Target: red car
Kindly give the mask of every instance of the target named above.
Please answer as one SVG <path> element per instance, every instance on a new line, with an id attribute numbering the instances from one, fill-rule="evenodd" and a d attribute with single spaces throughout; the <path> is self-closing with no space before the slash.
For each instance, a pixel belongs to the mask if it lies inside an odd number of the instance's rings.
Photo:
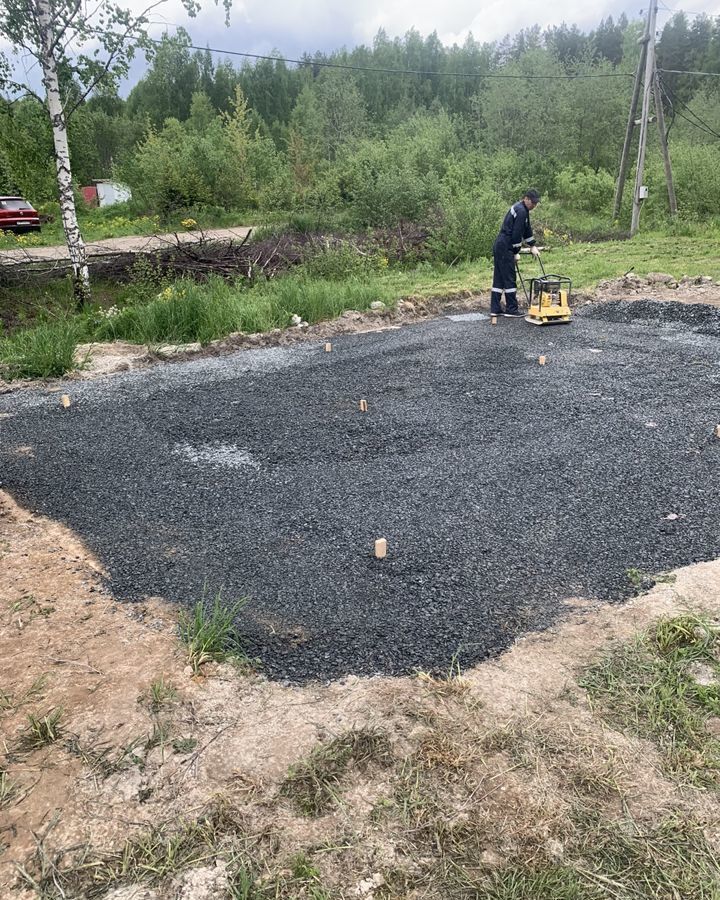
<path id="1" fill-rule="evenodd" d="M 38 212 L 23 198 L 15 196 L 0 196 L 0 230 L 18 233 L 41 230 Z"/>

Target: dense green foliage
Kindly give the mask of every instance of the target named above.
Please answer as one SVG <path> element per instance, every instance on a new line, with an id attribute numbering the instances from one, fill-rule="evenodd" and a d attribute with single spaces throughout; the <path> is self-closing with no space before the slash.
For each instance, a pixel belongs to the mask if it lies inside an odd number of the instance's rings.
<path id="1" fill-rule="evenodd" d="M 444 47 L 434 34 L 424 38 L 414 31 L 392 41 L 381 31 L 371 46 L 306 58 L 307 64 L 294 67 L 276 59 L 238 65 L 192 49 L 184 31 L 161 41 L 144 77 L 124 100 L 108 85 L 80 105 L 69 122 L 71 153 L 77 186 L 96 178 L 116 177 L 133 189 L 132 218 L 145 215 L 166 223 L 203 208 L 240 211 L 268 218 L 307 213 L 354 228 L 389 225 L 407 219 L 427 225 L 440 258 L 449 261 L 488 254 L 501 211 L 530 184 L 562 203 L 565 214 L 588 213 L 609 219 L 616 168 L 625 127 L 632 80 L 642 22 L 608 19 L 588 34 L 564 25 L 543 32 L 536 26 L 500 43 L 480 44 L 470 36 L 462 46 Z M 664 74 L 665 101 L 681 216 L 688 220 L 712 214 L 720 186 L 720 79 Z M 44 108 L 28 96 L 12 103 L 0 100 L 0 192 L 20 192 L 41 205 L 56 197 L 50 130 Z M 661 67 L 720 72 L 720 19 L 674 15 L 665 26 L 657 49 Z M 652 225 L 668 216 L 663 173 L 653 131 L 646 179 L 651 191 L 642 216 Z M 386 70 L 356 71 L 323 67 L 324 62 Z M 399 74 L 391 70 L 409 70 L 436 74 Z"/>

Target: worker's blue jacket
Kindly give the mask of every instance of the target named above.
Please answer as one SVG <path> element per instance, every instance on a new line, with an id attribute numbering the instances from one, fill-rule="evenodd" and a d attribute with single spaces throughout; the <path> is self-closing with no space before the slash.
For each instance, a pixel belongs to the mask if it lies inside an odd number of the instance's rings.
<path id="1" fill-rule="evenodd" d="M 500 232 L 496 241 L 496 245 L 504 250 L 511 250 L 514 254 L 518 253 L 524 240 L 531 247 L 535 242 L 529 216 L 529 210 L 521 199 L 511 207 L 505 217 Z"/>

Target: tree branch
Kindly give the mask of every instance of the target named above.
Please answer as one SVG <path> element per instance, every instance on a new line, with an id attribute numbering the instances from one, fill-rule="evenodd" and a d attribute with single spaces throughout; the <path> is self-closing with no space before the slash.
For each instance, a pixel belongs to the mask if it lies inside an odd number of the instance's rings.
<path id="1" fill-rule="evenodd" d="M 105 37 L 111 36 L 117 39 L 115 48 L 111 51 L 107 47 L 109 55 L 100 71 L 82 93 L 76 102 L 70 107 L 64 107 L 64 112 L 67 119 L 71 116 L 100 82 L 106 77 L 114 61 L 121 50 L 123 43 L 129 39 L 146 21 L 147 15 L 155 8 L 163 4 L 166 0 L 156 0 L 133 19 L 129 21 L 125 30 L 122 34 L 105 33 Z"/>

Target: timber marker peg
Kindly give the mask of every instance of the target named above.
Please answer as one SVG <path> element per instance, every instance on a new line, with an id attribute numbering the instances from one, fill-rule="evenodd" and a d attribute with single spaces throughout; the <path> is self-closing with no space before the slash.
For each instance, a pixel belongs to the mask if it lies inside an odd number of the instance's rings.
<path id="1" fill-rule="evenodd" d="M 326 342 L 324 346 L 325 353 L 326 352 L 331 352 L 332 350 L 332 345 L 330 342 Z"/>
<path id="2" fill-rule="evenodd" d="M 714 430 L 714 434 L 716 438 L 720 439 L 720 424 L 719 424 L 717 425 L 716 425 Z"/>
<path id="3" fill-rule="evenodd" d="M 63 394 L 60 398 L 60 402 L 65 409 L 69 408 L 71 404 L 71 400 L 68 394 Z"/>
<path id="4" fill-rule="evenodd" d="M 368 407 L 367 400 L 362 398 L 359 402 L 359 407 L 361 412 L 366 412 L 368 411 Z"/>
<path id="5" fill-rule="evenodd" d="M 493 315 L 491 318 L 491 323 L 493 326 L 497 325 L 497 316 Z"/>
<path id="6" fill-rule="evenodd" d="M 374 549 L 376 559 L 384 559 L 387 554 L 387 540 L 384 538 L 376 539 Z"/>
<path id="7" fill-rule="evenodd" d="M 538 360 L 540 365 L 543 366 L 546 364 L 546 356 L 544 355 L 540 355 Z"/>

